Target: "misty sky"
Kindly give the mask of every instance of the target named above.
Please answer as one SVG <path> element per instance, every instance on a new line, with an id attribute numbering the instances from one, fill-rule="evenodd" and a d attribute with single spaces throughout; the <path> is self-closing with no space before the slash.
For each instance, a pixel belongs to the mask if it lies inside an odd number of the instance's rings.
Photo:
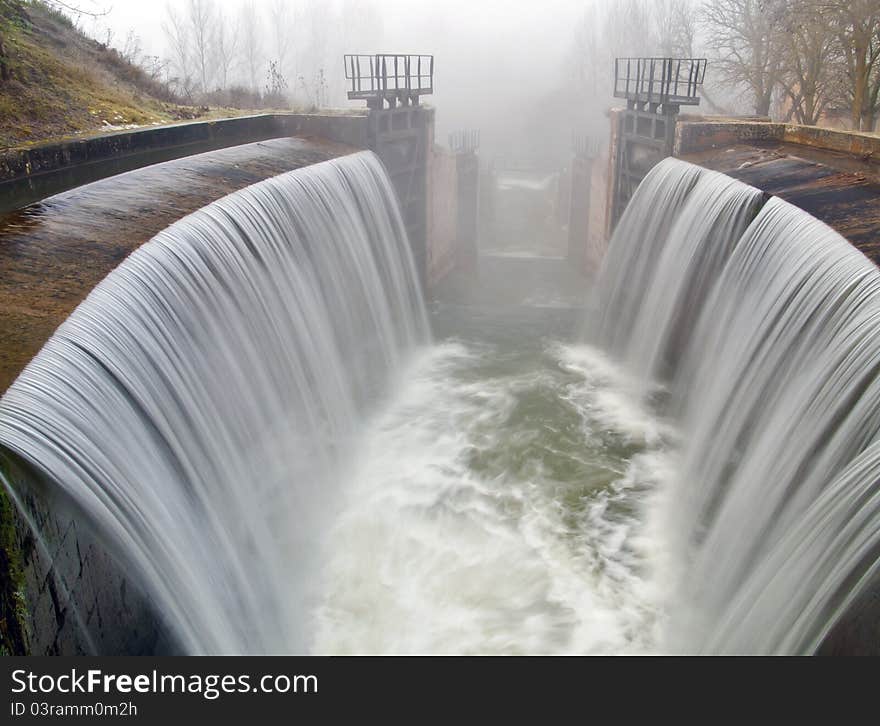
<path id="1" fill-rule="evenodd" d="M 560 40 L 571 35 L 571 28 L 590 3 L 583 0 L 543 0 L 539 2 L 518 0 L 374 0 L 362 3 L 348 0 L 348 6 L 371 5 L 383 15 L 386 49 L 406 52 L 435 52 L 446 48 L 451 38 L 460 51 L 473 53 L 477 48 L 468 48 L 468 41 L 479 39 L 480 44 L 503 53 L 504 63 L 522 67 L 534 62 L 544 53 L 556 57 L 561 55 Z M 161 27 L 165 4 L 156 0 L 86 0 L 81 7 L 111 10 L 97 22 L 112 28 L 117 36 L 122 37 L 132 28 L 141 36 L 146 52 L 161 54 L 165 46 Z M 216 0 L 216 4 L 232 14 L 242 6 L 241 0 Z M 184 10 L 186 0 L 170 0 L 167 4 Z M 343 0 L 326 0 L 326 4 L 342 9 Z M 350 52 L 370 52 L 375 49 L 361 48 Z M 257 0 L 258 7 L 267 5 L 266 0 Z M 292 0 L 291 5 L 303 4 Z"/>
<path id="2" fill-rule="evenodd" d="M 329 28 L 333 42 L 327 41 L 327 58 L 320 62 L 332 82 L 331 105 L 361 106 L 344 98 L 342 52 L 387 52 L 430 53 L 436 55 L 435 96 L 427 100 L 437 107 L 438 141 L 445 141 L 447 132 L 460 128 L 502 129 L 526 104 L 534 104 L 559 74 L 559 69 L 571 47 L 575 27 L 590 4 L 581 0 L 543 0 L 539 2 L 516 0 L 328 0 L 323 4 L 338 12 L 371 6 L 382 21 L 381 39 L 358 38 L 349 42 L 357 46 L 342 48 L 339 28 Z M 106 37 L 106 27 L 113 31 L 113 45 L 120 46 L 131 28 L 140 36 L 144 54 L 167 56 L 167 46 L 162 27 L 166 4 L 154 0 L 85 0 L 81 7 L 110 8 L 109 14 L 96 20 L 82 19 L 82 27 L 98 38 Z M 238 15 L 243 4 L 242 0 L 215 0 L 232 18 Z M 255 0 L 261 15 L 268 17 L 269 0 Z M 171 0 L 169 4 L 183 13 L 186 0 Z M 294 8 L 308 6 L 310 0 L 289 0 Z M 357 33 L 349 28 L 343 33 Z M 309 42 L 300 38 L 299 45 Z"/>

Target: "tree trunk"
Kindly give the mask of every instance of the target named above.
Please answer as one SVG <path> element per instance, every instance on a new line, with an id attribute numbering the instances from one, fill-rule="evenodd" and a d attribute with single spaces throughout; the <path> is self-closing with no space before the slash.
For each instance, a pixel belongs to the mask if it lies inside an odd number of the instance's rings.
<path id="1" fill-rule="evenodd" d="M 853 96 L 851 110 L 851 118 L 853 130 L 860 130 L 866 98 L 866 93 L 869 80 L 868 76 L 867 55 L 867 49 L 857 40 L 856 48 L 854 48 L 855 58 L 853 78 Z"/>
<path id="2" fill-rule="evenodd" d="M 756 97 L 755 112 L 757 116 L 769 117 L 770 113 L 770 109 L 772 98 L 772 94 L 761 94 Z"/>

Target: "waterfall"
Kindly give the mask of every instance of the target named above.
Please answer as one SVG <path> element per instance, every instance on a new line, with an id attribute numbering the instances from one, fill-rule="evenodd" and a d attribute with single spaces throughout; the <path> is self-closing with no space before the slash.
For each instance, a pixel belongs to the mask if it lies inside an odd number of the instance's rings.
<path id="1" fill-rule="evenodd" d="M 550 317 L 439 305 L 433 319 L 456 324 L 455 335 L 433 347 L 414 265 L 392 188 L 376 156 L 365 152 L 291 172 L 239 191 L 179 221 L 136 251 L 93 290 L 0 399 L 0 445 L 22 457 L 59 487 L 144 588 L 184 650 L 191 653 L 382 652 L 814 652 L 880 568 L 880 271 L 836 233 L 801 210 L 723 175 L 669 158 L 653 169 L 637 189 L 610 243 L 586 326 L 588 345 L 564 345 Z"/>
<path id="2" fill-rule="evenodd" d="M 310 574 L 353 439 L 368 412 L 414 349 L 430 339 L 414 266 L 392 188 L 376 156 L 364 152 L 281 175 L 228 196 L 177 222 L 133 253 L 82 302 L 0 400 L 0 443 L 39 468 L 80 508 L 144 586 L 187 653 L 301 652 L 309 647 Z"/>
<path id="3" fill-rule="evenodd" d="M 658 381 L 663 387 L 662 410 L 678 428 L 678 466 L 665 485 L 660 516 L 682 568 L 668 603 L 667 649 L 690 652 L 813 652 L 880 565 L 880 377 L 880 271 L 834 231 L 797 208 L 724 176 L 669 158 L 650 171 L 632 199 L 612 239 L 597 289 L 596 315 L 588 334 L 634 372 L 649 391 Z"/>

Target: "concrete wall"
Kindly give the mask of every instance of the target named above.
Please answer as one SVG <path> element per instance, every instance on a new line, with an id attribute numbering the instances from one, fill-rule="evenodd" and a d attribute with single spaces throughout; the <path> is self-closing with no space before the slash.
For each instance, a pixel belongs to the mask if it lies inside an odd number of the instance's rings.
<path id="1" fill-rule="evenodd" d="M 366 146 L 377 154 L 385 166 L 396 192 L 421 281 L 426 291 L 437 284 L 461 261 L 461 245 L 475 245 L 476 232 L 461 232 L 462 225 L 468 226 L 471 214 L 476 215 L 476 201 L 470 202 L 470 194 L 476 195 L 478 168 L 476 157 L 472 155 L 473 161 L 459 161 L 456 155 L 434 144 L 434 110 L 428 106 L 412 105 L 370 110 Z M 464 199 L 463 218 L 459 220 L 460 199 Z M 463 187 L 458 186 L 460 177 L 466 180 Z"/>
<path id="2" fill-rule="evenodd" d="M 480 211 L 479 207 L 480 191 L 480 170 L 479 159 L 475 153 L 458 153 L 456 157 L 457 183 L 457 267 L 474 272 L 477 264 L 479 241 Z"/>
<path id="3" fill-rule="evenodd" d="M 581 155 L 575 156 L 572 161 L 570 173 L 570 199 L 568 203 L 568 258 L 585 275 L 592 276 L 598 271 L 607 248 L 610 210 L 608 188 L 609 155 L 606 150 L 593 158 Z"/>
<path id="4" fill-rule="evenodd" d="M 430 154 L 434 143 L 434 110 L 428 107 L 418 105 L 371 110 L 368 119 L 367 146 L 377 154 L 385 166 L 396 192 L 417 268 L 424 284 L 428 282 L 428 235 Z"/>
<path id="5" fill-rule="evenodd" d="M 458 244 L 458 178 L 457 155 L 436 145 L 431 151 L 429 167 L 429 193 L 427 263 L 427 280 L 429 288 L 437 284 L 456 267 Z"/>
<path id="6" fill-rule="evenodd" d="M 592 195 L 592 168 L 594 160 L 584 155 L 579 154 L 574 157 L 570 166 L 569 178 L 568 223 L 568 246 L 567 259 L 582 270 L 585 266 L 587 257 L 587 243 L 590 224 L 590 214 Z"/>
<path id="7" fill-rule="evenodd" d="M 784 136 L 785 124 L 747 120 L 689 121 L 687 117 L 682 117 L 677 127 L 673 155 L 677 156 L 698 151 L 723 147 L 745 142 L 752 143 L 781 142 Z"/>
<path id="8" fill-rule="evenodd" d="M 311 136 L 360 148 L 368 148 L 367 115 L 358 111 L 342 113 L 289 114 L 269 114 L 147 128 L 68 140 L 0 153 L 0 214 L 32 202 L 105 177 L 153 164 L 207 151 L 268 139 L 294 136 L 307 137 Z"/>
<path id="9" fill-rule="evenodd" d="M 610 200 L 608 196 L 608 177 L 610 161 L 608 149 L 597 156 L 592 165 L 591 172 L 591 196 L 590 211 L 587 235 L 587 250 L 583 270 L 588 275 L 595 275 L 599 270 L 605 255 L 610 237 L 607 231 L 609 226 Z"/>
<path id="10" fill-rule="evenodd" d="M 757 120 L 717 119 L 691 119 L 682 115 L 676 129 L 674 156 L 745 143 L 779 143 L 794 144 L 815 149 L 837 152 L 880 164 L 880 136 L 858 132 Z"/>

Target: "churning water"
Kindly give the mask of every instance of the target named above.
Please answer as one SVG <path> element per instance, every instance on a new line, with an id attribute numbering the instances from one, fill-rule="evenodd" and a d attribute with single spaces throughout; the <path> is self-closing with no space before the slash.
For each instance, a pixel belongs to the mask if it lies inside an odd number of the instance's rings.
<path id="1" fill-rule="evenodd" d="M 130 257 L 71 316 L 0 401 L 0 441 L 47 473 L 82 508 L 144 584 L 187 651 L 210 652 L 811 652 L 874 573 L 880 545 L 880 382 L 880 273 L 840 237 L 802 212 L 725 177 L 668 159 L 646 177 L 617 227 L 580 340 L 573 310 L 442 305 L 432 313 L 438 342 L 432 344 L 412 262 L 388 179 L 372 154 L 359 154 L 275 178 L 223 199 L 171 227 Z"/>
<path id="2" fill-rule="evenodd" d="M 626 383 L 612 364 L 590 347 L 561 345 L 556 338 L 566 329 L 549 310 L 486 312 L 449 306 L 437 311 L 438 325 L 458 332 L 420 355 L 398 391 L 368 427 L 344 510 L 331 534 L 334 544 L 324 575 L 326 597 L 317 614 L 315 650 L 322 652 L 516 653 L 636 651 L 651 648 L 656 639 L 657 597 L 644 573 L 652 542 L 639 524 L 639 508 L 664 461 L 661 447 L 663 432 L 650 414 L 625 398 Z"/>

